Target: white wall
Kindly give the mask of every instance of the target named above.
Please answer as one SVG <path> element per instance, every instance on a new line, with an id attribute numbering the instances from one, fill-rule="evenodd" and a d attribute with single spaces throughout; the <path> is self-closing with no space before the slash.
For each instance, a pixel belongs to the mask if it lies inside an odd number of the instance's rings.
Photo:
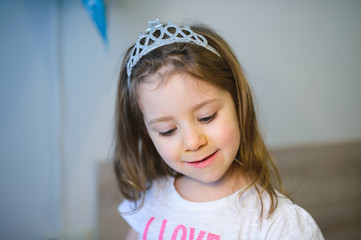
<path id="1" fill-rule="evenodd" d="M 359 91 L 361 87 L 361 28 L 361 3 L 357 1 L 274 1 L 261 3 L 253 1 L 184 0 L 180 5 L 178 1 L 137 1 L 131 0 L 107 1 L 109 47 L 105 46 L 80 1 L 32 1 L 19 0 L 0 2 L 2 36 L 0 40 L 1 56 L 0 86 L 1 110 L 0 118 L 1 193 L 1 232 L 19 234 L 15 229 L 24 229 L 33 236 L 41 233 L 62 231 L 72 238 L 91 238 L 95 223 L 96 189 L 96 163 L 111 158 L 113 133 L 113 114 L 117 73 L 123 52 L 145 28 L 147 21 L 158 17 L 163 21 L 171 20 L 177 23 L 206 23 L 223 35 L 235 51 L 247 73 L 257 99 L 261 124 L 267 143 L 272 147 L 361 139 L 361 95 Z M 34 221 L 27 221 L 30 216 L 37 216 Z"/>
<path id="2" fill-rule="evenodd" d="M 65 230 L 71 236 L 75 235 L 84 238 L 91 236 L 95 222 L 96 166 L 98 161 L 110 160 L 112 153 L 114 99 L 117 81 L 119 54 L 119 49 L 112 42 L 109 48 L 103 43 L 94 25 L 80 1 L 63 1 L 61 5 L 61 32 L 63 73 L 65 85 L 64 93 L 65 97 L 63 117 L 64 116 L 63 128 L 64 156 L 63 160 L 64 168 L 64 222 Z M 112 18 L 108 18 L 108 24 L 112 25 Z M 113 35 L 110 30 L 108 35 Z"/>
<path id="3" fill-rule="evenodd" d="M 125 33 L 118 33 L 120 42 L 124 42 L 120 36 L 133 36 L 144 30 L 146 21 L 158 17 L 164 21 L 171 20 L 178 23 L 187 22 L 202 22 L 210 25 L 221 33 L 232 46 L 245 69 L 258 101 L 264 134 L 269 145 L 276 147 L 280 146 L 345 140 L 359 138 L 361 134 L 361 94 L 358 93 L 361 88 L 360 70 L 361 62 L 361 49 L 360 45 L 361 35 L 361 5 L 360 1 L 239 1 L 235 0 L 223 1 L 214 0 L 204 1 L 182 1 L 182 5 L 174 1 L 158 1 L 147 2 L 139 1 L 117 1 L 112 4 L 114 20 Z"/>

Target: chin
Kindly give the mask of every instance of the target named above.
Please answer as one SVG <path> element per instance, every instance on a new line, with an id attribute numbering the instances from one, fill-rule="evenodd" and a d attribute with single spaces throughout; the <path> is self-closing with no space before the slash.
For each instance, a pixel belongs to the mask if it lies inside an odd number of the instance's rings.
<path id="1" fill-rule="evenodd" d="M 209 185 L 218 183 L 222 181 L 224 174 L 222 175 L 205 176 L 200 176 L 193 178 L 195 180 L 199 182 L 200 183 Z"/>

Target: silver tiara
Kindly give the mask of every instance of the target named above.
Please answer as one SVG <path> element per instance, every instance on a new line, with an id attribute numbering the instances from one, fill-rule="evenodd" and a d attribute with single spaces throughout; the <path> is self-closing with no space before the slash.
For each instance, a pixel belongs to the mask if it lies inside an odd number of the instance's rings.
<path id="1" fill-rule="evenodd" d="M 219 52 L 209 45 L 205 37 L 192 31 L 189 26 L 177 26 L 170 22 L 166 25 L 159 24 L 159 19 L 152 21 L 148 21 L 148 27 L 145 31 L 145 33 L 141 33 L 137 40 L 135 45 L 131 52 L 127 66 L 127 74 L 129 79 L 132 69 L 141 58 L 148 53 L 153 50 L 161 46 L 177 42 L 193 43 L 206 48 L 219 56 L 220 56 Z M 154 36 L 155 31 L 159 31 L 159 37 Z M 176 31 L 173 33 L 169 32 L 169 29 L 173 29 Z"/>

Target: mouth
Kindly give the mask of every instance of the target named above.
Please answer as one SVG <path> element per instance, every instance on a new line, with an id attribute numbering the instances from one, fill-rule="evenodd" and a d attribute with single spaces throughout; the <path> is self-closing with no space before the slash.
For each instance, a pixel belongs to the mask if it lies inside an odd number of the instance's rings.
<path id="1" fill-rule="evenodd" d="M 203 159 L 191 162 L 187 162 L 187 164 L 193 167 L 200 168 L 201 168 L 205 167 L 209 165 L 214 161 L 219 150 L 216 150 L 216 151 L 204 158 Z"/>

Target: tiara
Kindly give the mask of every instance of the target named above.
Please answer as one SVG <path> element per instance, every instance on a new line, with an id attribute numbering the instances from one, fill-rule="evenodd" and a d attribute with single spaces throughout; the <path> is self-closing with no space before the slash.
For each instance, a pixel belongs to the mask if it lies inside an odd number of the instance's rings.
<path id="1" fill-rule="evenodd" d="M 178 26 L 170 22 L 166 25 L 159 24 L 159 19 L 152 21 L 148 21 L 148 27 L 145 31 L 145 33 L 141 33 L 138 38 L 135 45 L 132 50 L 127 65 L 127 74 L 129 79 L 132 69 L 141 58 L 148 53 L 153 50 L 159 47 L 177 42 L 192 43 L 206 48 L 219 56 L 221 55 L 216 50 L 208 44 L 208 42 L 205 37 L 192 31 L 189 26 Z M 160 33 L 158 37 L 154 36 L 154 32 Z M 174 34 L 169 31 L 170 29 L 174 29 Z"/>

